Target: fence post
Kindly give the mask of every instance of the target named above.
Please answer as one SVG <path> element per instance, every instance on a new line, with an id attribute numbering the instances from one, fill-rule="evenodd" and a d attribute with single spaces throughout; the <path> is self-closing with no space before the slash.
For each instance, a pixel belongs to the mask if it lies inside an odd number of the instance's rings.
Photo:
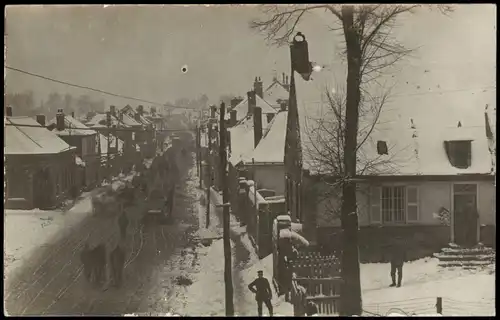
<path id="1" fill-rule="evenodd" d="M 442 297 L 437 297 L 436 308 L 436 310 L 438 314 L 442 314 Z"/>

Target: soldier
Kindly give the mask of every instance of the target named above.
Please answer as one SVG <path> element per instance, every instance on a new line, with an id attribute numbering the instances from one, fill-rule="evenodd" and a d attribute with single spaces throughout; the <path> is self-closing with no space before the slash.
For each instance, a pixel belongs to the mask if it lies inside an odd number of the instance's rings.
<path id="1" fill-rule="evenodd" d="M 125 255 L 124 251 L 121 247 L 120 245 L 117 245 L 115 249 L 110 253 L 110 259 L 112 271 L 113 283 L 116 286 L 120 286 L 122 285 L 123 277 L 123 272 L 125 260 Z"/>
<path id="2" fill-rule="evenodd" d="M 127 217 L 126 213 L 122 208 L 122 213 L 119 218 L 118 221 L 118 223 L 120 230 L 121 239 L 124 240 L 126 237 L 127 228 L 129 223 L 129 221 Z"/>
<path id="3" fill-rule="evenodd" d="M 272 291 L 268 280 L 263 277 L 263 271 L 258 271 L 258 278 L 248 285 L 249 290 L 255 294 L 256 302 L 257 300 L 258 315 L 262 317 L 262 304 L 264 303 L 268 309 L 270 317 L 273 315 L 273 307 L 271 302 L 272 296 Z"/>
<path id="4" fill-rule="evenodd" d="M 406 253 L 403 241 L 401 237 L 397 236 L 391 247 L 391 253 L 390 257 L 391 267 L 391 275 L 392 283 L 389 287 L 396 287 L 394 286 L 400 287 L 402 280 L 402 271 L 403 265 L 406 259 Z M 398 275 L 397 284 L 396 283 L 396 271 Z"/>

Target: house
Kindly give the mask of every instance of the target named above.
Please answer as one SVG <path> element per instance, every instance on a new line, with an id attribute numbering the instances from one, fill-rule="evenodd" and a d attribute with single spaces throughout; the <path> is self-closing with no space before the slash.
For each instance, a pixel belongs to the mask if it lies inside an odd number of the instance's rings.
<path id="1" fill-rule="evenodd" d="M 141 105 L 138 106 L 137 110 L 134 110 L 130 105 L 126 105 L 120 112 L 135 120 L 135 121 L 141 125 L 141 130 L 136 130 L 136 137 L 135 142 L 141 147 L 141 151 L 151 156 L 151 152 L 155 151 L 154 147 L 153 142 L 155 138 L 155 129 L 153 124 L 145 115 L 145 111 L 143 106 Z M 132 127 L 137 129 L 140 127 L 135 126 L 131 124 Z"/>
<path id="2" fill-rule="evenodd" d="M 135 133 L 138 131 L 142 131 L 142 125 L 126 114 L 117 111 L 115 106 L 110 106 L 110 110 L 104 114 L 96 114 L 86 125 L 102 134 L 106 136 L 108 132 L 115 133 L 124 143 L 124 150 L 125 156 L 132 163 L 136 162 L 140 155 L 135 142 Z M 107 121 L 109 113 L 109 127 Z"/>
<path id="3" fill-rule="evenodd" d="M 4 150 L 5 158 L 6 184 L 6 207 L 29 209 L 35 208 L 46 209 L 55 207 L 66 197 L 74 184 L 75 179 L 74 175 L 76 164 L 76 148 L 71 146 L 52 132 L 43 127 L 35 120 L 29 117 L 12 117 L 12 107 L 7 107 L 7 115 L 5 119 L 5 146 Z"/>
<path id="4" fill-rule="evenodd" d="M 281 83 L 275 75 L 272 82 L 264 91 L 264 95 L 263 96 L 264 100 L 271 104 L 274 109 L 279 110 L 282 108 L 282 104 L 283 102 L 287 103 L 289 98 L 289 88 L 290 86 L 288 82 L 288 77 L 283 72 L 282 77 Z"/>
<path id="5" fill-rule="evenodd" d="M 372 131 L 370 130 L 373 119 L 360 117 L 358 142 L 365 141 L 358 149 L 357 178 L 359 182 L 357 194 L 360 250 L 362 258 L 368 259 L 367 254 L 383 255 L 384 247 L 397 235 L 405 237 L 411 252 L 417 257 L 435 252 L 450 242 L 463 246 L 470 246 L 482 242 L 488 245 L 495 244 L 495 144 L 493 131 L 491 106 L 495 106 L 495 92 L 480 90 L 463 92 L 457 91 L 452 94 L 395 95 L 381 114 Z M 316 242 L 331 247 L 340 244 L 340 223 L 339 218 L 340 190 L 330 187 L 339 181 L 332 171 L 335 161 L 328 167 L 322 159 L 326 152 L 332 152 L 335 138 L 324 129 L 336 127 L 332 109 L 326 98 L 314 88 L 329 86 L 329 79 L 324 79 L 325 83 L 306 81 L 292 75 L 290 95 L 289 118 L 295 105 L 295 121 L 288 121 L 287 144 L 296 147 L 286 150 L 289 165 L 285 170 L 295 186 L 288 189 L 287 197 L 296 198 L 296 202 L 290 201 L 292 218 L 313 223 L 317 228 L 310 236 L 317 235 Z M 483 113 L 479 110 L 489 105 L 491 110 Z M 311 100 L 310 92 L 316 91 L 316 98 Z"/>
<path id="6" fill-rule="evenodd" d="M 117 175 L 123 170 L 127 171 L 131 169 L 131 164 L 126 162 L 124 156 L 124 149 L 125 143 L 115 135 L 110 134 L 104 135 L 99 133 L 99 138 L 98 136 L 99 144 L 95 147 L 99 148 L 96 153 L 100 153 L 100 165 L 102 172 L 107 172 L 107 175 Z"/>
<path id="7" fill-rule="evenodd" d="M 264 131 L 262 138 L 256 147 L 245 153 L 241 156 L 240 161 L 254 173 L 253 177 L 259 189 L 266 189 L 273 190 L 276 195 L 285 195 L 285 189 L 284 154 L 285 144 L 285 140 L 287 120 L 288 111 L 285 109 L 277 113 Z"/>
<path id="8" fill-rule="evenodd" d="M 269 123 L 277 111 L 267 102 L 262 98 L 263 94 L 262 87 L 261 89 L 262 82 L 256 78 L 254 85 L 254 90 L 247 92 L 247 98 L 242 101 L 228 112 L 225 118 L 228 121 L 233 124 L 238 122 L 246 118 L 249 114 L 249 107 L 254 106 L 261 108 L 263 115 Z"/>
<path id="9" fill-rule="evenodd" d="M 78 180 L 81 187 L 89 187 L 97 185 L 100 181 L 99 170 L 99 155 L 97 152 L 97 132 L 86 126 L 74 118 L 74 113 L 71 115 L 65 115 L 61 109 L 56 116 L 56 118 L 49 122 L 48 129 L 55 133 L 68 144 L 76 148 L 76 152 L 78 159 L 78 163 L 81 168 L 81 175 Z M 39 115 L 36 120 L 43 126 L 45 126 L 45 116 Z"/>

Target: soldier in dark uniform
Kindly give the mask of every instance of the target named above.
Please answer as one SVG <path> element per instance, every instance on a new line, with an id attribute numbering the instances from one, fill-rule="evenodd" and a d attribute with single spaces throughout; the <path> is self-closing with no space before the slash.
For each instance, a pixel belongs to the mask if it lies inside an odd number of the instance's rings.
<path id="1" fill-rule="evenodd" d="M 258 271 L 258 278 L 248 285 L 249 290 L 256 294 L 256 298 L 258 311 L 258 315 L 262 317 L 262 304 L 264 303 L 268 309 L 270 317 L 273 315 L 273 307 L 271 302 L 272 296 L 272 291 L 268 280 L 263 277 L 263 271 Z"/>
<path id="2" fill-rule="evenodd" d="M 122 249 L 120 245 L 117 245 L 115 249 L 110 253 L 110 261 L 112 270 L 113 284 L 116 286 L 121 286 L 123 281 L 123 272 L 125 261 L 125 253 L 123 249 Z"/>
<path id="3" fill-rule="evenodd" d="M 398 236 L 393 243 L 390 250 L 391 274 L 392 284 L 389 286 L 394 287 L 400 287 L 402 280 L 402 273 L 403 265 L 406 259 L 406 249 L 403 242 L 402 238 Z M 398 276 L 396 284 L 396 282 L 396 272 Z"/>

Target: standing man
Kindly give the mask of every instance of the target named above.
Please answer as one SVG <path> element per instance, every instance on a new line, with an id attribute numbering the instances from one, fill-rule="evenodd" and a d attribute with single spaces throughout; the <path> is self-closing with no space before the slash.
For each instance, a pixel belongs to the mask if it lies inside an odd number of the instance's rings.
<path id="1" fill-rule="evenodd" d="M 258 273 L 258 278 L 248 285 L 249 290 L 253 292 L 256 296 L 257 305 L 258 311 L 258 315 L 262 317 L 262 304 L 264 303 L 268 309 L 270 316 L 273 316 L 273 307 L 271 303 L 272 295 L 272 291 L 268 279 L 263 277 L 263 271 L 259 270 Z"/>
<path id="2" fill-rule="evenodd" d="M 392 283 L 389 287 L 396 287 L 394 286 L 400 287 L 402 280 L 402 271 L 403 265 L 406 259 L 406 252 L 402 238 L 399 236 L 397 236 L 391 248 L 391 256 L 390 254 L 391 262 L 391 273 Z M 397 284 L 396 283 L 396 271 L 398 275 Z"/>

